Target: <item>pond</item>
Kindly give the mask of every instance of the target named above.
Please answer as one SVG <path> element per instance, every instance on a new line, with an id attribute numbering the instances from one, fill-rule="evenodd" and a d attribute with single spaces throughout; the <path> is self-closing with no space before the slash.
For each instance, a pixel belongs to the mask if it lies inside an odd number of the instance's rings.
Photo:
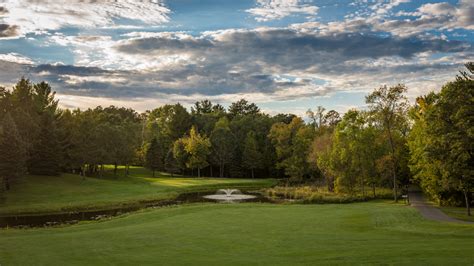
<path id="1" fill-rule="evenodd" d="M 270 199 L 257 192 L 242 192 L 246 195 L 252 195 L 253 197 L 242 200 L 224 201 L 207 197 L 203 197 L 215 194 L 216 191 L 208 191 L 204 192 L 183 193 L 173 200 L 165 200 L 153 201 L 131 206 L 102 210 L 81 211 L 73 212 L 48 214 L 30 215 L 4 216 L 0 216 L 0 228 L 12 227 L 21 228 L 54 226 L 64 224 L 72 224 L 84 221 L 99 220 L 132 212 L 147 208 L 155 208 L 190 203 L 195 203 L 204 202 L 220 204 L 224 203 L 228 203 L 232 204 L 244 201 L 247 202 L 260 202 L 273 203 L 273 200 Z"/>

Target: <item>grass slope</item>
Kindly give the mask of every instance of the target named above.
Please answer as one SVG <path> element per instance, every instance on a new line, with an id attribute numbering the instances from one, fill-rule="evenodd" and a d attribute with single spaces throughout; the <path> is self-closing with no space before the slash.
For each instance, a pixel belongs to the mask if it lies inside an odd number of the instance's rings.
<path id="1" fill-rule="evenodd" d="M 151 171 L 138 167 L 133 167 L 129 177 L 124 177 L 121 172 L 115 177 L 108 171 L 104 178 L 87 178 L 83 180 L 81 176 L 69 174 L 54 177 L 44 176 L 28 176 L 16 181 L 11 190 L 0 196 L 0 215 L 7 215 L 25 213 L 39 213 L 69 211 L 81 209 L 96 209 L 107 208 L 125 204 L 132 204 L 140 201 L 166 199 L 173 198 L 182 192 L 189 191 L 210 190 L 225 187 L 242 187 L 259 188 L 273 185 L 276 181 L 272 179 L 239 179 L 217 178 L 199 178 L 171 177 L 161 172 L 158 178 L 152 178 Z"/>
<path id="2" fill-rule="evenodd" d="M 467 215 L 466 208 L 464 207 L 459 207 L 443 206 L 438 207 L 445 213 L 450 216 L 457 219 L 472 222 L 474 222 L 474 214 L 470 216 Z"/>
<path id="3" fill-rule="evenodd" d="M 200 204 L 143 211 L 106 221 L 85 223 L 61 228 L 35 229 L 21 230 L 16 229 L 0 230 L 0 265 L 141 265 L 253 265 L 257 264 L 276 265 L 364 264 L 449 265 L 472 265 L 474 261 L 474 226 L 426 221 L 411 207 L 382 202 L 368 202 L 343 205 L 281 205 L 259 204 Z"/>

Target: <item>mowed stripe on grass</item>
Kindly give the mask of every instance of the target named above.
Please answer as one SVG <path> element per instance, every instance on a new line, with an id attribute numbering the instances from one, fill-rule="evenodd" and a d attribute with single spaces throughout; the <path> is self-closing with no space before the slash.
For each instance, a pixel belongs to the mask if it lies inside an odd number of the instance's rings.
<path id="1" fill-rule="evenodd" d="M 385 202 L 369 202 L 339 205 L 282 205 L 260 204 L 198 204 L 144 211 L 99 222 L 91 222 L 59 228 L 18 230 L 14 229 L 0 231 L 0 263 L 7 265 L 24 264 L 127 264 L 137 265 L 147 264 L 174 265 L 191 264 L 196 265 L 209 264 L 213 265 L 222 264 L 235 265 L 264 264 L 270 265 L 321 264 L 430 264 L 469 265 L 474 262 L 474 226 L 426 221 L 411 207 Z"/>

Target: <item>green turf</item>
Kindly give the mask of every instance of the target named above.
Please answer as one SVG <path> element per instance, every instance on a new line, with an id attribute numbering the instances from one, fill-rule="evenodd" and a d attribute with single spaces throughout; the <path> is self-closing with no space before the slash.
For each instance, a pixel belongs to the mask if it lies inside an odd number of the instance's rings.
<path id="1" fill-rule="evenodd" d="M 7 215 L 25 213 L 35 213 L 56 212 L 76 210 L 109 208 L 124 204 L 132 204 L 138 201 L 168 199 L 177 196 L 180 192 L 204 190 L 209 190 L 226 187 L 264 187 L 273 185 L 276 181 L 272 179 L 243 179 L 171 177 L 161 173 L 158 178 L 151 178 L 151 171 L 138 167 L 133 167 L 129 177 L 124 177 L 121 173 L 115 178 L 109 170 L 103 179 L 95 178 L 87 178 L 83 180 L 81 176 L 69 174 L 54 177 L 44 176 L 27 176 L 18 180 L 12 185 L 12 189 L 0 196 L 0 215 Z"/>
<path id="2" fill-rule="evenodd" d="M 410 265 L 474 265 L 474 226 L 426 221 L 411 207 L 382 202 L 367 202 L 339 205 L 281 205 L 259 204 L 200 204 L 143 211 L 99 222 L 89 222 L 61 228 L 35 229 L 12 229 L 0 230 L 0 265 L 257 265 L 310 265 L 333 264 L 358 265 L 364 264 L 387 265 L 399 264 Z"/>
<path id="3" fill-rule="evenodd" d="M 471 216 L 468 216 L 465 207 L 454 207 L 446 206 L 442 206 L 440 207 L 439 207 L 443 212 L 452 217 L 457 219 L 467 221 L 474 222 L 474 212 L 472 209 L 471 212 Z"/>

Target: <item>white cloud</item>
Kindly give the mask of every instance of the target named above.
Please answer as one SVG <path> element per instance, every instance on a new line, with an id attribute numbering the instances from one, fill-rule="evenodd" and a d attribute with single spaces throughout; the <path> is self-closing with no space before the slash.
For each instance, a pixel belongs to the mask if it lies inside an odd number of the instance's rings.
<path id="1" fill-rule="evenodd" d="M 301 31 L 310 32 L 316 32 L 320 34 L 327 35 L 346 33 L 364 33 L 383 32 L 400 37 L 410 37 L 414 36 L 422 38 L 444 38 L 441 31 L 457 29 L 474 30 L 474 1 L 461 0 L 456 7 L 446 2 L 422 4 L 419 8 L 412 12 L 400 11 L 395 14 L 388 15 L 389 11 L 395 7 L 406 1 L 402 0 L 389 2 L 388 4 L 380 2 L 371 6 L 372 12 L 363 16 L 348 16 L 345 20 L 326 22 L 328 23 L 316 22 L 308 22 L 290 25 L 291 28 Z M 401 20 L 400 16 L 409 16 Z M 436 34 L 429 31 L 441 32 Z"/>
<path id="2" fill-rule="evenodd" d="M 10 62 L 21 64 L 34 64 L 34 61 L 31 59 L 20 54 L 16 53 L 9 53 L 5 54 L 0 54 L 0 60 Z"/>
<path id="3" fill-rule="evenodd" d="M 257 0 L 257 7 L 245 10 L 255 16 L 255 19 L 260 22 L 275 20 L 281 19 L 288 16 L 298 14 L 309 15 L 307 16 L 314 17 L 317 13 L 319 8 L 317 6 L 306 4 L 305 1 L 297 0 Z"/>
<path id="4" fill-rule="evenodd" d="M 56 30 L 68 26 L 84 28 L 115 26 L 124 24 L 116 21 L 117 19 L 124 18 L 137 21 L 148 24 L 160 24 L 168 21 L 169 9 L 157 0 L 136 1 L 132 0 L 74 0 L 62 1 L 40 0 L 30 0 L 26 1 L 18 0 L 3 0 L 2 4 L 8 12 L 1 17 L 0 21 L 8 25 L 13 25 L 19 27 L 18 31 L 20 36 L 30 33 L 47 30 Z"/>
<path id="5" fill-rule="evenodd" d="M 421 86 L 420 77 L 430 81 L 421 90 L 438 87 L 455 75 L 456 70 L 465 58 L 472 57 L 473 53 L 464 43 L 441 40 L 421 40 L 353 34 L 323 34 L 306 29 L 258 28 L 254 29 L 232 29 L 206 32 L 196 36 L 181 32 L 163 32 L 157 33 L 135 32 L 121 36 L 127 39 L 117 40 L 102 36 L 69 36 L 57 35 L 51 36 L 50 40 L 72 48 L 76 59 L 76 67 L 46 67 L 36 70 L 38 74 L 45 73 L 41 78 L 56 82 L 63 93 L 92 97 L 140 99 L 146 97 L 191 103 L 198 99 L 206 98 L 221 102 L 229 102 L 236 98 L 245 97 L 257 102 L 292 100 L 323 96 L 340 91 L 369 91 L 383 84 L 405 83 L 409 86 Z M 328 31 L 337 31 L 339 26 L 330 24 Z M 78 66 L 98 67 L 94 69 L 76 68 Z M 354 23 L 352 27 L 358 27 L 358 23 Z"/>

